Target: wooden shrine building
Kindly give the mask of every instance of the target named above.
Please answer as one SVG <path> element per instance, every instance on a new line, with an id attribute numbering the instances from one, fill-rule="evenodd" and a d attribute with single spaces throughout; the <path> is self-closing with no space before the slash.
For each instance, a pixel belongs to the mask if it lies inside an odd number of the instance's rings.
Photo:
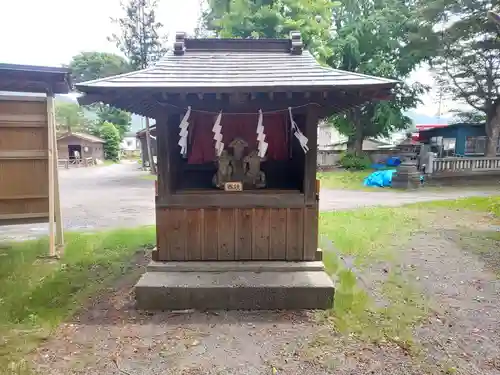
<path id="1" fill-rule="evenodd" d="M 0 64 L 0 225 L 27 224 L 49 222 L 49 254 L 55 257 L 57 248 L 63 249 L 63 233 L 59 195 L 55 125 L 54 94 L 67 94 L 71 88 L 70 70 L 66 68 L 33 66 L 9 64 Z"/>
<path id="2" fill-rule="evenodd" d="M 135 72 L 79 84 L 77 88 L 86 95 L 80 99 L 82 104 L 101 102 L 156 120 L 158 179 L 156 203 L 157 248 L 153 254 L 153 261 L 137 285 L 136 292 L 139 307 L 171 309 L 192 308 L 266 309 L 285 308 L 328 308 L 333 300 L 333 284 L 318 260 L 318 213 L 319 189 L 316 179 L 317 125 L 319 119 L 373 100 L 387 100 L 396 81 L 322 67 L 303 47 L 299 33 L 292 33 L 290 39 L 186 39 L 178 32 L 173 50 L 152 67 Z"/>

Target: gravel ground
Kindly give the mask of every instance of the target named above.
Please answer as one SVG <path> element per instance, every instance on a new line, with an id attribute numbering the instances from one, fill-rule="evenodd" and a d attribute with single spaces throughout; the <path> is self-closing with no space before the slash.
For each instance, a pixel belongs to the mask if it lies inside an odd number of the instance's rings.
<path id="1" fill-rule="evenodd" d="M 117 227 L 132 227 L 154 223 L 154 186 L 153 181 L 142 178 L 149 173 L 139 170 L 137 163 L 124 163 L 107 166 L 61 170 L 60 177 L 61 200 L 64 224 L 65 230 L 93 230 Z M 421 191 L 404 193 L 387 191 L 381 192 L 352 191 L 344 190 L 329 190 L 325 189 L 321 191 L 320 204 L 320 209 L 324 211 L 340 209 L 348 209 L 375 205 L 395 206 L 420 201 L 427 201 L 439 199 L 452 199 L 469 196 L 480 195 L 487 195 L 492 192 L 472 191 L 463 190 L 438 192 L 422 189 Z M 2 227 L 0 233 L 0 240 L 20 240 L 37 237 L 48 233 L 48 224 L 43 224 Z"/>

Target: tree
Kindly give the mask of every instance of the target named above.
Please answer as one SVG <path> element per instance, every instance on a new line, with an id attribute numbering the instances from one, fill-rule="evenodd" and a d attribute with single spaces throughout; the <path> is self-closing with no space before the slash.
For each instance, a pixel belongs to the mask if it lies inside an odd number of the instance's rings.
<path id="1" fill-rule="evenodd" d="M 214 31 L 218 37 L 255 38 L 261 37 L 270 38 L 287 38 L 290 32 L 300 30 L 304 44 L 312 51 L 319 60 L 324 61 L 332 52 L 328 45 L 332 23 L 331 19 L 332 9 L 339 5 L 339 2 L 327 0 L 208 0 L 208 10 L 203 13 L 206 29 Z"/>
<path id="2" fill-rule="evenodd" d="M 116 128 L 114 124 L 108 122 L 104 122 L 100 128 L 100 136 L 105 142 L 104 146 L 105 158 L 108 160 L 119 161 L 120 145 L 120 138 L 118 129 Z"/>
<path id="3" fill-rule="evenodd" d="M 99 105 L 97 109 L 97 115 L 99 119 L 100 123 L 110 122 L 115 125 L 119 132 L 120 140 L 122 140 L 126 132 L 130 131 L 131 123 L 131 115 L 127 112 L 118 109 L 108 105 Z"/>
<path id="4" fill-rule="evenodd" d="M 92 126 L 92 122 L 85 117 L 83 110 L 77 103 L 63 102 L 56 101 L 55 110 L 56 121 L 57 131 L 82 131 L 87 132 Z"/>
<path id="5" fill-rule="evenodd" d="M 112 34 L 109 40 L 115 42 L 120 51 L 129 59 L 131 68 L 135 70 L 147 68 L 150 64 L 155 62 L 163 56 L 166 52 L 165 44 L 167 40 L 166 35 L 161 35 L 162 23 L 156 21 L 155 11 L 157 7 L 157 0 L 128 0 L 128 3 L 122 3 L 122 9 L 126 15 L 121 18 L 111 20 L 118 25 L 120 30 L 119 34 Z"/>
<path id="6" fill-rule="evenodd" d="M 116 54 L 99 52 L 83 52 L 74 56 L 68 66 L 71 69 L 74 82 L 82 82 L 130 72 L 131 68 L 128 62 L 122 57 Z"/>
<path id="7" fill-rule="evenodd" d="M 470 111 L 466 112 L 460 111 L 451 111 L 455 113 L 456 114 L 455 115 L 452 119 L 453 124 L 454 123 L 481 123 L 486 122 L 486 116 L 484 113 L 476 111 Z"/>
<path id="8" fill-rule="evenodd" d="M 73 79 L 77 82 L 81 82 L 126 73 L 131 71 L 131 67 L 127 60 L 120 56 L 112 53 L 92 52 L 83 52 L 73 57 L 68 66 L 72 71 Z M 95 112 L 99 120 L 99 123 L 91 123 L 86 127 L 86 131 L 95 135 L 99 135 L 99 128 L 102 123 L 106 121 L 115 124 L 119 131 L 121 140 L 125 133 L 130 130 L 131 116 L 128 112 L 100 103 L 85 107 L 90 111 Z"/>
<path id="9" fill-rule="evenodd" d="M 157 5 L 157 0 L 129 0 L 126 4 L 122 2 L 122 8 L 125 14 L 124 18 L 112 19 L 112 21 L 119 25 L 120 33 L 111 35 L 110 40 L 115 42 L 117 46 L 125 55 L 128 58 L 133 69 L 144 69 L 162 57 L 166 52 L 165 44 L 167 37 L 160 34 L 163 25 L 156 21 L 155 12 Z M 151 173 L 156 173 L 152 152 L 149 118 L 146 117 L 146 136 L 149 164 L 151 167 Z"/>
<path id="10" fill-rule="evenodd" d="M 411 85 L 405 82 L 413 70 L 432 53 L 422 42 L 423 35 L 430 30 L 423 29 L 417 16 L 418 4 L 414 0 L 365 1 L 347 0 L 333 10 L 334 26 L 332 49 L 333 53 L 328 64 L 343 70 L 400 80 L 394 91 L 394 98 L 389 101 L 370 103 L 359 108 L 355 108 L 333 118 L 332 122 L 339 131 L 349 137 L 348 147 L 356 153 L 361 153 L 363 140 L 367 137 L 389 136 L 393 131 L 405 129 L 412 125 L 411 119 L 404 114 L 405 110 L 415 107 L 419 102 L 419 96 L 428 89 L 419 83 Z"/>
<path id="11" fill-rule="evenodd" d="M 220 37 L 287 37 L 291 30 L 300 30 L 305 44 L 318 60 L 338 69 L 396 79 L 404 81 L 410 74 L 426 57 L 430 49 L 424 50 L 425 44 L 420 43 L 422 33 L 416 16 L 417 0 L 379 0 L 369 1 L 347 0 L 340 2 L 325 0 L 209 0 L 210 10 L 205 13 L 206 27 L 215 30 Z M 418 96 L 427 89 L 420 84 L 410 85 L 401 82 L 397 89 L 393 100 L 364 106 L 334 117 L 329 121 L 340 131 L 349 137 L 349 147 L 361 152 L 363 139 L 370 136 L 387 136 L 392 131 L 405 128 L 411 124 L 410 119 L 402 113 L 407 109 L 413 107 L 418 103 Z"/>
<path id="12" fill-rule="evenodd" d="M 422 13 L 429 25 L 441 23 L 440 30 L 435 30 L 434 38 L 429 41 L 438 53 L 431 61 L 431 65 L 436 74 L 444 83 L 448 93 L 453 99 L 464 102 L 472 107 L 472 112 L 485 114 L 486 119 L 486 130 L 487 136 L 486 155 L 491 157 L 496 156 L 497 143 L 500 133 L 500 94 L 499 90 L 500 80 L 500 30 L 497 24 L 487 17 L 487 13 L 492 7 L 492 2 L 488 0 L 435 0 L 425 2 Z"/>

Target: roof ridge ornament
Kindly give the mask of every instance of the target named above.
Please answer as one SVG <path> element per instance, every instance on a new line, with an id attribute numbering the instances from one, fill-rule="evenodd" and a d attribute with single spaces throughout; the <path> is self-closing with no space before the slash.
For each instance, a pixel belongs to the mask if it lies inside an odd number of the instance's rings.
<path id="1" fill-rule="evenodd" d="M 290 51 L 292 55 L 301 55 L 303 50 L 303 44 L 300 31 L 291 31 L 290 33 L 291 47 Z"/>
<path id="2" fill-rule="evenodd" d="M 179 56 L 184 55 L 185 49 L 185 41 L 186 33 L 184 32 L 176 32 L 176 36 L 174 44 L 174 55 Z"/>

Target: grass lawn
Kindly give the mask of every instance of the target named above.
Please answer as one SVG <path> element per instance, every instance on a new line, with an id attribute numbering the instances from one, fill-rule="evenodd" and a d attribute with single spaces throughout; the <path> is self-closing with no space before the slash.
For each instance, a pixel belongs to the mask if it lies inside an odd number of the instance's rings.
<path id="1" fill-rule="evenodd" d="M 372 281 L 355 278 L 365 268 L 378 263 L 392 263 L 398 259 L 394 249 L 398 243 L 404 244 L 412 232 L 422 226 L 417 216 L 411 213 L 408 209 L 396 208 L 372 208 L 352 211 L 322 213 L 320 217 L 320 246 L 323 250 L 323 258 L 327 270 L 337 279 L 334 309 L 328 312 L 326 318 L 332 321 L 337 330 L 347 334 L 359 335 L 363 339 L 375 342 L 393 341 L 405 346 L 411 347 L 411 329 L 426 313 L 426 304 L 422 296 L 415 290 L 396 272 L 388 274 L 381 291 L 388 304 L 377 308 L 372 296 L 364 287 Z M 346 259 L 353 258 L 356 271 L 351 273 L 339 258 L 336 252 Z M 398 239 L 396 244 L 394 238 Z"/>
<path id="2" fill-rule="evenodd" d="M 97 292 L 127 270 L 134 255 L 137 251 L 151 246 L 155 241 L 154 228 L 145 227 L 135 229 L 119 230 L 89 234 L 68 233 L 66 249 L 61 261 L 50 261 L 38 257 L 47 255 L 48 244 L 46 239 L 0 245 L 0 375 L 12 364 L 19 361 L 50 334 L 53 328 L 76 311 L 89 296 Z"/>
<path id="3" fill-rule="evenodd" d="M 385 191 L 381 188 L 371 188 L 363 186 L 363 182 L 366 177 L 375 170 L 354 171 L 338 170 L 340 171 L 322 172 L 318 172 L 317 177 L 320 180 L 322 188 L 356 190 Z"/>

